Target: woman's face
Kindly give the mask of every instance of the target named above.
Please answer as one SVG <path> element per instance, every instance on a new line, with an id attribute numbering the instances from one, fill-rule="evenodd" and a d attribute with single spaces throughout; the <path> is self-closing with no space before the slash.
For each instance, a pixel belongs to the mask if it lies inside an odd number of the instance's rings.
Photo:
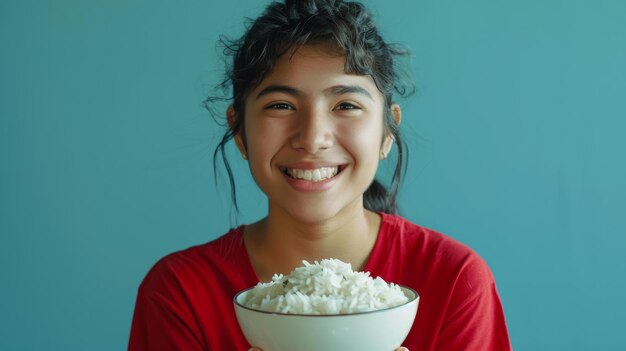
<path id="1" fill-rule="evenodd" d="M 334 55 L 322 46 L 303 46 L 292 56 L 288 53 L 278 60 L 273 70 L 245 100 L 245 145 L 251 171 L 256 182 L 268 197 L 270 215 L 286 215 L 301 222 L 316 223 L 330 219 L 337 215 L 354 213 L 363 209 L 363 194 L 374 178 L 378 165 L 383 137 L 383 97 L 371 77 L 344 73 L 344 56 Z M 238 145 L 242 148 L 242 136 L 238 136 Z"/>

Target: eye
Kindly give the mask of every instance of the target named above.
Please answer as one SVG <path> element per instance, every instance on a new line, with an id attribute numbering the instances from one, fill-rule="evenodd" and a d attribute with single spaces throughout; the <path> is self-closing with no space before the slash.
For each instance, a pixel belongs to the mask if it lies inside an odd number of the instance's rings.
<path id="1" fill-rule="evenodd" d="M 334 109 L 339 110 L 356 110 L 361 109 L 360 107 L 355 104 L 348 102 L 343 102 L 339 104 L 338 104 L 336 108 Z"/>
<path id="2" fill-rule="evenodd" d="M 267 106 L 266 109 L 287 110 L 294 109 L 292 108 L 294 107 L 287 103 L 282 103 L 282 102 L 280 103 L 274 103 Z"/>
<path id="3" fill-rule="evenodd" d="M 334 109 L 339 110 L 359 110 L 362 109 L 358 106 L 354 104 L 346 102 L 344 102 L 337 105 L 338 106 Z"/>

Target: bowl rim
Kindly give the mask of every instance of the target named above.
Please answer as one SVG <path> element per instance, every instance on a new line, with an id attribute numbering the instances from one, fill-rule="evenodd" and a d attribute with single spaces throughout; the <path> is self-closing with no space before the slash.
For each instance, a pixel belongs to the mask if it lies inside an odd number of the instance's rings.
<path id="1" fill-rule="evenodd" d="M 350 313 L 322 314 L 287 313 L 281 312 L 276 312 L 260 310 L 245 306 L 237 301 L 237 298 L 241 295 L 255 288 L 254 286 L 238 292 L 233 298 L 234 305 L 246 310 L 271 315 L 291 316 L 308 317 L 342 317 L 378 313 L 389 310 L 398 308 L 417 302 L 420 298 L 420 296 L 416 290 L 410 287 L 398 284 L 394 284 L 402 288 L 411 291 L 414 295 L 414 297 L 409 299 L 407 302 L 397 305 L 369 311 L 365 311 Z"/>

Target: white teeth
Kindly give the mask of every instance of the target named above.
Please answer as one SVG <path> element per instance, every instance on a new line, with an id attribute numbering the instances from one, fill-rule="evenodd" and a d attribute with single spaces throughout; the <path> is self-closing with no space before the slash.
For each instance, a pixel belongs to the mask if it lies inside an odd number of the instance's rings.
<path id="1" fill-rule="evenodd" d="M 330 178 L 334 177 L 338 172 L 338 167 L 323 167 L 321 168 L 309 170 L 287 168 L 286 173 L 293 178 L 298 179 L 303 179 L 309 181 L 318 182 Z"/>

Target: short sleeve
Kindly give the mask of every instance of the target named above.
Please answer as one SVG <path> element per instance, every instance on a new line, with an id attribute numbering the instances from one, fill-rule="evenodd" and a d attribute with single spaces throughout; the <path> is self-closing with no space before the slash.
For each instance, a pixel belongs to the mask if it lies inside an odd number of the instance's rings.
<path id="1" fill-rule="evenodd" d="M 456 281 L 439 335 L 435 350 L 511 350 L 509 338 L 503 309 L 492 274 L 487 265 L 478 255 L 474 254 L 472 258 L 465 264 Z"/>
<path id="2" fill-rule="evenodd" d="M 165 263 L 161 262 L 155 266 L 145 279 L 139 288 L 133 319 L 128 349 L 132 351 L 147 350 L 153 351 L 164 350 L 203 350 L 202 346 L 198 339 L 199 331 L 194 324 L 193 314 L 184 300 L 184 294 L 177 288 L 176 279 Z"/>

